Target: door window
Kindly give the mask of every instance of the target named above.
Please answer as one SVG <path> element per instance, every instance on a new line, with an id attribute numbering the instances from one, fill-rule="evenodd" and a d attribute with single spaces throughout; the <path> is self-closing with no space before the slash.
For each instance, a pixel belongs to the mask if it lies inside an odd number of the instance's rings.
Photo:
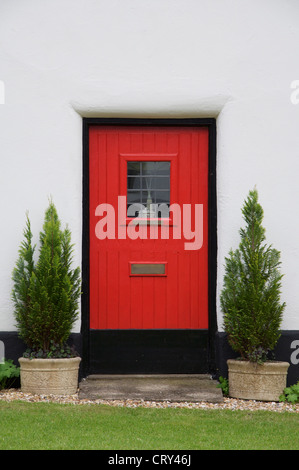
<path id="1" fill-rule="evenodd" d="M 159 218 L 169 217 L 170 193 L 170 161 L 127 161 L 127 217 Z"/>

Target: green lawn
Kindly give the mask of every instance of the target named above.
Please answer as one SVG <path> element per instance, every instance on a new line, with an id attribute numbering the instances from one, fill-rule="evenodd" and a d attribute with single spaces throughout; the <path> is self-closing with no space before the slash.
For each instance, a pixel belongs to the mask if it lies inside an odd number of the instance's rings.
<path id="1" fill-rule="evenodd" d="M 299 450 L 299 415 L 287 412 L 281 413 L 262 411 L 198 410 L 171 408 L 166 409 L 120 408 L 101 405 L 65 405 L 50 403 L 0 402 L 0 449 L 36 450 L 41 449 L 71 450 L 76 449 L 88 450 L 92 449 L 103 450 L 198 450 L 202 449 L 211 450 L 250 450 L 254 449 L 265 450 Z"/>

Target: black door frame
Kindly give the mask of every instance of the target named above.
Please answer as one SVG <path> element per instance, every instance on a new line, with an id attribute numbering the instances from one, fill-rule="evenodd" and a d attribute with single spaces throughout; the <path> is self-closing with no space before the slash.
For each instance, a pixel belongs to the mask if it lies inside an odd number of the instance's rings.
<path id="1" fill-rule="evenodd" d="M 116 349 L 115 354 L 126 354 L 126 344 L 135 344 L 138 351 L 148 342 L 155 342 L 157 338 L 154 331 L 162 338 L 167 348 L 175 348 L 178 335 L 183 338 L 181 348 L 191 344 L 189 352 L 185 358 L 185 363 L 191 359 L 193 354 L 198 356 L 194 363 L 194 367 L 187 371 L 197 373 L 198 359 L 201 351 L 196 351 L 196 344 L 204 343 L 203 350 L 207 356 L 204 367 L 208 370 L 199 372 L 213 373 L 215 369 L 215 347 L 217 327 L 216 304 L 217 258 L 217 196 L 216 173 L 216 120 L 212 118 L 164 119 L 122 118 L 83 118 L 83 213 L 82 236 L 82 288 L 81 309 L 82 321 L 81 325 L 82 343 L 82 371 L 83 377 L 94 371 L 90 361 L 90 343 L 95 341 L 93 332 L 89 327 L 89 184 L 89 127 L 94 125 L 105 126 L 147 126 L 168 127 L 172 126 L 187 127 L 209 127 L 209 133 L 208 208 L 208 288 L 209 328 L 198 335 L 196 330 L 167 330 L 167 338 L 164 334 L 165 330 L 126 330 L 126 334 L 119 330 L 103 331 L 96 336 L 96 341 L 100 342 L 99 351 L 107 346 L 107 342 L 111 343 L 109 352 Z M 103 365 L 101 372 L 106 373 L 112 372 Z M 164 364 L 158 371 L 157 373 L 164 373 Z M 144 373 L 143 369 L 136 368 L 136 373 Z M 157 361 L 159 361 L 159 347 L 157 343 Z M 152 349 L 148 356 L 152 357 Z M 180 349 L 179 354 L 183 354 Z"/>

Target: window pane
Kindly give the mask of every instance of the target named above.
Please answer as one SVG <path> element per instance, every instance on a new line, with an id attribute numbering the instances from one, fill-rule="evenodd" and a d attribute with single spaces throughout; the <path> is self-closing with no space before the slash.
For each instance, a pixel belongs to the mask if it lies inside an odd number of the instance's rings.
<path id="1" fill-rule="evenodd" d="M 142 175 L 151 175 L 155 176 L 160 175 L 169 175 L 170 173 L 170 162 L 141 162 L 141 169 Z"/>
<path id="2" fill-rule="evenodd" d="M 139 203 L 141 202 L 140 191 L 128 191 L 127 196 L 127 202 L 128 204 Z"/>
<path id="3" fill-rule="evenodd" d="M 170 162 L 156 162 L 156 175 L 166 175 L 170 176 Z"/>
<path id="4" fill-rule="evenodd" d="M 142 162 L 141 165 L 142 165 L 141 172 L 142 170 L 142 175 L 155 175 L 156 162 Z"/>
<path id="5" fill-rule="evenodd" d="M 154 178 L 155 177 L 150 176 L 144 177 L 145 176 L 141 177 L 141 188 L 144 190 L 149 190 L 153 189 L 152 183 Z"/>
<path id="6" fill-rule="evenodd" d="M 138 176 L 128 176 L 127 181 L 127 188 L 131 190 L 132 189 L 140 189 L 140 182 L 141 184 L 140 177 Z"/>
<path id="7" fill-rule="evenodd" d="M 153 176 L 149 177 L 143 177 L 142 180 L 148 180 L 142 182 L 142 189 L 147 189 L 149 186 L 149 189 L 168 189 L 169 191 L 169 187 L 170 181 L 169 176 Z"/>
<path id="8" fill-rule="evenodd" d="M 141 162 L 127 162 L 127 174 L 130 175 L 140 175 L 140 170 Z"/>
<path id="9" fill-rule="evenodd" d="M 147 192 L 149 191 L 142 191 L 142 198 L 141 200 L 142 204 L 146 205 L 149 199 L 151 199 L 152 203 L 155 203 L 155 199 L 154 201 L 155 195 L 153 191 L 149 193 Z"/>
<path id="10" fill-rule="evenodd" d="M 155 201 L 157 204 L 164 203 L 169 203 L 170 198 L 170 194 L 169 191 L 155 191 Z"/>

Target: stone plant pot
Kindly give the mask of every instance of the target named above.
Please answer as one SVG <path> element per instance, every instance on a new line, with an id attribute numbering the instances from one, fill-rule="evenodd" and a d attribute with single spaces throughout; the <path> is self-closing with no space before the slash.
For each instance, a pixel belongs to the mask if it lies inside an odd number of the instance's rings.
<path id="1" fill-rule="evenodd" d="M 233 398 L 257 400 L 258 401 L 279 401 L 279 398 L 286 386 L 287 377 L 287 373 L 289 366 L 289 362 L 275 361 L 269 361 L 262 364 L 253 363 L 248 361 L 238 360 L 227 360 L 228 370 L 229 396 Z"/>
<path id="2" fill-rule="evenodd" d="M 73 358 L 45 359 L 37 359 L 19 358 L 20 368 L 21 391 L 25 393 L 29 393 L 41 395 L 71 395 L 76 393 L 78 388 L 78 374 L 81 357 L 75 357 Z"/>

